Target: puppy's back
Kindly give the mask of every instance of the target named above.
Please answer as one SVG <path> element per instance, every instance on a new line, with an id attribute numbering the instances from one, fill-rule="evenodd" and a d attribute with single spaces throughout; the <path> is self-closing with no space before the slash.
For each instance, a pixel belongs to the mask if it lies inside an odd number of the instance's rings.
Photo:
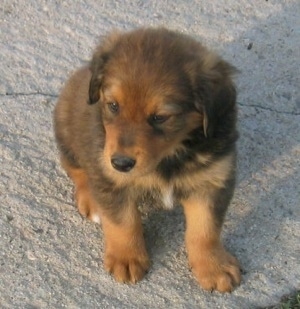
<path id="1" fill-rule="evenodd" d="M 71 153 L 76 153 L 77 144 L 81 140 L 80 135 L 85 126 L 84 121 L 87 117 L 82 117 L 87 111 L 88 89 L 91 76 L 91 73 L 88 67 L 83 67 L 75 72 L 66 83 L 61 93 L 54 111 L 54 119 L 55 135 L 59 149 L 65 155 L 76 165 L 74 157 Z"/>

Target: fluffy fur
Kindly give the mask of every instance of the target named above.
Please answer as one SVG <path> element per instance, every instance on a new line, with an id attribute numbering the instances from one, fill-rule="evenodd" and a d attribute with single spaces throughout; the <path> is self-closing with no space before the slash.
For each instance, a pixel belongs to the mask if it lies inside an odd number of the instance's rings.
<path id="1" fill-rule="evenodd" d="M 139 200 L 148 194 L 159 195 L 168 209 L 178 202 L 183 206 L 186 218 L 186 229 L 185 240 L 190 265 L 197 280 L 204 289 L 228 292 L 240 283 L 240 272 L 237 260 L 224 249 L 219 238 L 225 213 L 233 194 L 235 178 L 235 143 L 237 138 L 236 123 L 236 90 L 231 78 L 235 70 L 232 66 L 188 36 L 161 28 L 157 29 L 139 29 L 126 33 L 113 33 L 107 36 L 97 48 L 89 65 L 76 71 L 64 87 L 55 109 L 55 133 L 63 166 L 75 184 L 77 205 L 81 214 L 97 222 L 101 221 L 105 239 L 104 266 L 119 282 L 136 282 L 143 277 L 149 266 L 149 261 L 144 241 L 141 221 L 137 206 Z"/>

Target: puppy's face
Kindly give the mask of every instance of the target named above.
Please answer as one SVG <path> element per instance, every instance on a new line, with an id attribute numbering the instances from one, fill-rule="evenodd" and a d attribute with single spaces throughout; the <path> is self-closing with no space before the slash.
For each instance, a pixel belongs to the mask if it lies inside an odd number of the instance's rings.
<path id="1" fill-rule="evenodd" d="M 201 124 L 202 116 L 193 106 L 189 92 L 185 93 L 180 85 L 180 79 L 175 76 L 163 76 L 153 68 L 144 73 L 145 67 L 140 63 L 139 68 L 142 72 L 137 74 L 132 74 L 132 65 L 131 61 L 121 66 L 118 61 L 111 63 L 112 68 L 118 67 L 115 73 L 107 71 L 105 81 L 102 87 L 100 96 L 103 120 L 106 136 L 103 158 L 105 171 L 112 177 L 124 178 L 142 176 L 152 172 L 163 158 L 172 155 L 182 147 L 181 143 L 189 133 Z"/>
<path id="2" fill-rule="evenodd" d="M 198 42 L 166 30 L 156 31 L 142 29 L 126 34 L 109 36 L 97 49 L 90 66 L 92 73 L 89 92 L 90 104 L 99 102 L 105 134 L 105 144 L 101 160 L 105 173 L 117 181 L 124 181 L 153 172 L 162 159 L 174 155 L 184 147 L 182 142 L 188 138 L 189 134 L 197 128 L 201 128 L 204 136 L 212 135 L 215 112 L 215 105 L 220 105 L 219 110 L 225 110 L 232 100 L 234 89 L 231 84 L 230 79 L 231 69 L 229 65 L 204 49 Z"/>

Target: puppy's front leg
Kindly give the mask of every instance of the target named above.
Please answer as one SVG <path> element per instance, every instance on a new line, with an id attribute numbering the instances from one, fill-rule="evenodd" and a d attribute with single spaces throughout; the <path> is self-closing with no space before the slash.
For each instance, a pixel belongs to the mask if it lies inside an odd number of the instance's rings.
<path id="1" fill-rule="evenodd" d="M 188 255 L 189 263 L 196 278 L 202 287 L 207 290 L 217 290 L 221 292 L 231 292 L 235 286 L 239 284 L 241 280 L 238 261 L 223 248 L 220 238 L 222 219 L 218 219 L 216 212 L 216 207 L 212 197 L 208 194 L 200 197 L 194 196 L 182 202 L 186 218 L 186 233 L 185 235 L 186 247 Z"/>
<path id="2" fill-rule="evenodd" d="M 139 212 L 136 207 L 133 205 L 122 210 L 123 212 L 121 218 L 117 221 L 112 220 L 108 215 L 102 214 L 102 224 L 105 240 L 105 252 L 104 263 L 105 269 L 113 275 L 117 281 L 125 283 L 128 282 L 135 283 L 143 278 L 149 266 L 149 260 L 145 245 L 141 220 Z"/>

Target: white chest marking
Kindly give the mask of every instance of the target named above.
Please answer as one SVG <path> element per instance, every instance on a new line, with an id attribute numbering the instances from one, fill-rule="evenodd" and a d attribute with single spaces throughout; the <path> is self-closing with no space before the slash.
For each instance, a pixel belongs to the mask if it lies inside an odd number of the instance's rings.
<path id="1" fill-rule="evenodd" d="M 168 187 L 167 189 L 162 192 L 162 200 L 165 207 L 165 208 L 170 209 L 172 209 L 174 205 L 174 204 L 173 187 Z"/>
<path id="2" fill-rule="evenodd" d="M 90 217 L 91 221 L 92 221 L 96 223 L 100 224 L 101 222 L 100 216 L 96 213 L 92 213 L 91 218 Z"/>

